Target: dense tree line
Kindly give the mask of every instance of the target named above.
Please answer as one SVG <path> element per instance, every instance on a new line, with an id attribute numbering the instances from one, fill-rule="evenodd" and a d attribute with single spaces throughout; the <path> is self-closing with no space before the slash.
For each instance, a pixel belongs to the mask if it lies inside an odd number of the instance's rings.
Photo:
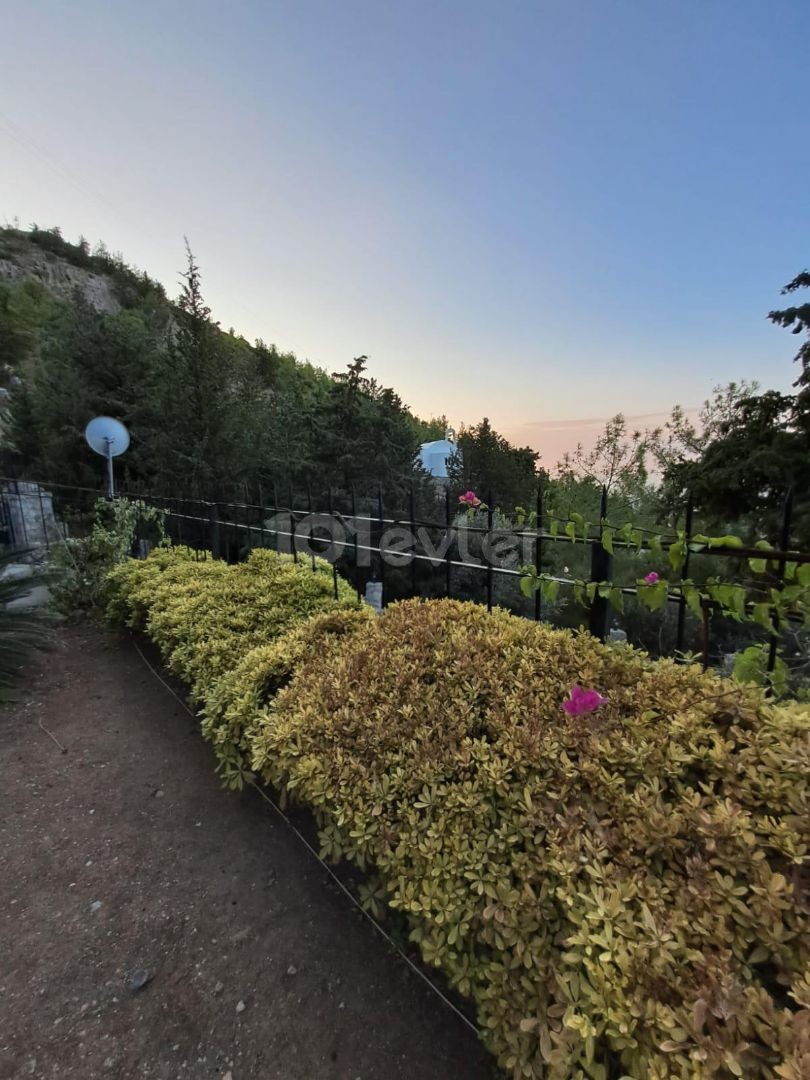
<path id="1" fill-rule="evenodd" d="M 204 300 L 199 269 L 189 251 L 178 301 L 170 304 L 161 286 L 102 247 L 68 243 L 56 230 L 33 230 L 0 229 L 0 258 L 12 258 L 25 244 L 110 279 L 121 310 L 107 315 L 96 310 L 80 292 L 60 300 L 34 279 L 0 282 L 0 374 L 11 395 L 3 424 L 4 445 L 14 449 L 18 466 L 29 474 L 86 486 L 98 483 L 99 466 L 83 443 L 83 427 L 91 416 L 104 412 L 120 418 L 131 430 L 132 446 L 121 466 L 130 481 L 156 493 L 257 494 L 262 491 L 333 493 L 338 502 L 353 490 L 370 501 L 382 490 L 387 507 L 405 508 L 412 484 L 422 507 L 433 502 L 436 490 L 417 463 L 419 443 L 444 436 L 445 417 L 424 421 L 413 415 L 393 388 L 380 385 L 368 371 L 368 358 L 360 354 L 332 375 L 259 340 L 253 344 L 218 326 Z M 611 515 L 658 525 L 681 517 L 689 494 L 706 528 L 734 528 L 742 534 L 775 535 L 784 497 L 793 491 L 797 537 L 810 542 L 810 302 L 770 312 L 771 322 L 801 336 L 795 393 L 782 393 L 745 382 L 718 389 L 694 423 L 677 407 L 662 429 L 633 432 L 620 415 L 609 421 L 593 449 L 576 448 L 560 462 L 552 478 L 540 465 L 536 451 L 512 446 L 485 419 L 461 428 L 449 468 L 452 498 L 471 488 L 509 514 L 515 506 L 533 507 L 539 481 L 545 487 L 545 505 L 598 517 L 601 487 L 609 488 Z M 785 287 L 784 294 L 801 298 L 810 284 L 810 274 L 802 272 Z"/>
<path id="2" fill-rule="evenodd" d="M 169 304 L 161 287 L 105 250 L 67 243 L 56 230 L 0 230 L 0 257 L 12 258 L 28 243 L 76 266 L 109 276 L 121 311 L 100 313 L 78 289 L 71 298 L 56 298 L 37 280 L 0 283 L 0 358 L 3 380 L 12 393 L 4 425 L 4 444 L 14 450 L 18 467 L 28 474 L 64 483 L 91 486 L 99 482 L 100 466 L 84 444 L 83 428 L 92 415 L 109 414 L 119 418 L 131 430 L 131 448 L 119 464 L 122 478 L 156 494 L 255 497 L 274 488 L 286 499 L 291 491 L 301 499 L 310 487 L 321 501 L 329 488 L 338 502 L 356 491 L 359 497 L 376 503 L 380 490 L 389 509 L 407 505 L 412 485 L 422 509 L 434 502 L 435 488 L 417 462 L 419 443 L 444 435 L 445 417 L 423 422 L 408 409 L 394 389 L 382 385 L 369 374 L 367 356 L 356 356 L 342 372 L 329 373 L 261 341 L 252 344 L 216 324 L 204 299 L 200 271 L 189 249 L 178 302 Z M 461 433 L 467 463 L 457 483 L 495 486 L 502 501 L 528 497 L 536 482 L 533 451 L 512 448 L 485 423 Z"/>

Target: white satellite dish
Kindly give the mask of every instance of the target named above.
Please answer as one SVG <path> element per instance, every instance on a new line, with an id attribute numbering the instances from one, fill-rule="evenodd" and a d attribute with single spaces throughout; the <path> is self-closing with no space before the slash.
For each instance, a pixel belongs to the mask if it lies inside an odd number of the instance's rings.
<path id="1" fill-rule="evenodd" d="M 118 456 L 126 451 L 130 442 L 129 434 L 125 426 L 119 421 L 111 417 L 101 416 L 92 419 L 85 428 L 85 438 L 92 450 L 106 459 L 107 463 L 107 498 L 113 498 L 114 494 L 113 467 L 113 457 Z"/>

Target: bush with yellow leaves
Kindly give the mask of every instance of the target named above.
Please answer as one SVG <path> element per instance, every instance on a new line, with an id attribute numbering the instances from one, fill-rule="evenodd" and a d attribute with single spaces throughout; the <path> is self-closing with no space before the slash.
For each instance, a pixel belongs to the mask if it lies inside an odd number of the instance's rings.
<path id="1" fill-rule="evenodd" d="M 353 588 L 341 578 L 334 580 L 331 566 L 323 560 L 295 562 L 291 557 L 264 549 L 255 549 L 246 561 L 233 566 L 212 558 L 196 559 L 189 549 L 172 548 L 153 553 L 144 561 L 131 560 L 107 577 L 107 610 L 111 617 L 122 618 L 129 626 L 142 627 L 161 650 L 169 669 L 188 684 L 195 700 L 205 703 L 217 680 L 251 649 L 274 641 L 309 615 L 359 607 Z"/>
<path id="2" fill-rule="evenodd" d="M 236 707 L 253 749 L 253 766 L 264 778 L 314 809 L 325 856 L 373 867 L 385 885 L 388 904 L 406 915 L 424 960 L 441 967 L 457 990 L 474 1000 L 486 1042 L 512 1077 L 584 1080 L 753 1077 L 797 1080 L 810 1078 L 810 1027 L 807 859 L 810 842 L 810 723 L 807 710 L 774 708 L 759 692 L 670 661 L 651 661 L 641 654 L 456 601 L 407 601 L 351 632 L 341 649 L 309 650 L 257 722 L 244 726 L 254 704 L 249 695 Z M 573 684 L 596 688 L 608 701 L 588 715 L 568 716 L 561 707 Z M 231 700 L 239 700 L 243 683 L 235 676 Z"/>
<path id="3" fill-rule="evenodd" d="M 651 661 L 641 654 L 460 602 L 408 600 L 376 619 L 341 581 L 335 600 L 331 571 L 260 550 L 236 568 L 177 548 L 116 568 L 106 582 L 109 615 L 147 631 L 202 706 L 203 730 L 214 746 L 225 782 L 238 787 L 251 770 L 314 810 L 325 856 L 349 859 L 376 874 L 369 897 L 404 913 L 425 960 L 442 968 L 456 988 L 475 1002 L 485 1040 L 512 1076 L 551 1080 L 653 1080 L 742 1077 L 805 1080 L 810 1076 L 810 924 L 808 912 L 810 721 L 806 707 L 772 707 L 759 692 L 669 661 Z M 607 699 L 597 710 L 570 716 L 561 707 L 575 683 Z"/>
<path id="4" fill-rule="evenodd" d="M 365 606 L 357 609 L 345 608 L 312 616 L 269 644 L 260 645 L 248 652 L 211 687 L 202 710 L 204 735 L 213 745 L 218 761 L 217 770 L 231 789 L 239 789 L 252 774 L 250 767 L 253 741 L 257 731 L 266 721 L 265 709 L 274 695 L 289 682 L 296 668 L 307 656 L 315 654 L 325 655 L 331 650 L 345 647 L 349 637 L 376 618 L 372 608 Z"/>

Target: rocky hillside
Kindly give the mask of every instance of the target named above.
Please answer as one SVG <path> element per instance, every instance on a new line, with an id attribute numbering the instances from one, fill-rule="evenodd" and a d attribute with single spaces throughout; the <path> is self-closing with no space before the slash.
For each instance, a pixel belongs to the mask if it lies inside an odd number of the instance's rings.
<path id="1" fill-rule="evenodd" d="M 115 314 L 122 310 L 136 305 L 151 293 L 159 301 L 166 301 L 164 289 L 147 276 L 128 267 L 120 256 L 110 254 L 102 245 L 92 251 L 85 241 L 77 245 L 66 242 L 57 230 L 38 230 L 24 231 L 12 228 L 0 229 L 0 284 L 15 285 L 27 282 L 35 282 L 42 286 L 54 300 L 70 301 L 78 290 L 97 311 L 104 314 Z"/>
<path id="2" fill-rule="evenodd" d="M 122 307 L 115 295 L 110 279 L 103 274 L 81 267 L 72 265 L 59 256 L 29 243 L 11 243 L 0 244 L 0 282 L 17 283 L 24 281 L 35 281 L 41 283 L 54 298 L 68 300 L 77 289 L 96 310 L 108 314 L 116 314 Z"/>

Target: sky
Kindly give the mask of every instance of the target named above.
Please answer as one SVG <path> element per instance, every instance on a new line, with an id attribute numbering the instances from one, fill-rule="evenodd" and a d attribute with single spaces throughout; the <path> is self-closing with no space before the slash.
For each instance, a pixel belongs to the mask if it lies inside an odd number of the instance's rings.
<path id="1" fill-rule="evenodd" d="M 785 390 L 794 376 L 795 340 L 764 318 L 780 301 L 779 288 L 810 263 L 810 63 L 810 4 L 805 0 L 532 0 L 394 0 L 119 1 L 0 0 L 0 220 L 61 227 L 66 238 L 100 240 L 176 292 L 187 235 L 202 269 L 206 298 L 221 325 L 292 351 L 331 371 L 365 352 L 373 375 L 396 391 L 421 416 L 446 414 L 455 425 L 488 417 L 510 439 L 539 449 L 547 466 L 619 410 L 651 426 L 676 403 L 696 408 L 717 384 L 747 378 Z"/>

